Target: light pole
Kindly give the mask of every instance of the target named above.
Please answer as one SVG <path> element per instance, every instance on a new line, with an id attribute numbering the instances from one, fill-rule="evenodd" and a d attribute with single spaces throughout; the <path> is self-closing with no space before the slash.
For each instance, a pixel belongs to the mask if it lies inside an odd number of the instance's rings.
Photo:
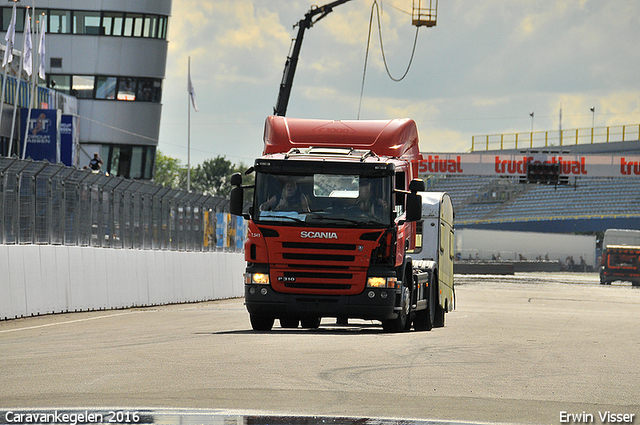
<path id="1" fill-rule="evenodd" d="M 592 113 L 592 118 L 591 137 L 591 143 L 595 142 L 594 141 L 594 133 L 595 115 L 595 106 L 591 106 L 590 110 Z"/>
<path id="2" fill-rule="evenodd" d="M 531 133 L 533 133 L 534 123 L 534 112 L 532 112 L 534 111 L 530 112 L 531 120 Z"/>
<path id="3" fill-rule="evenodd" d="M 530 147 L 533 147 L 533 138 L 534 120 L 534 111 L 530 112 L 531 120 L 531 125 L 530 142 Z"/>

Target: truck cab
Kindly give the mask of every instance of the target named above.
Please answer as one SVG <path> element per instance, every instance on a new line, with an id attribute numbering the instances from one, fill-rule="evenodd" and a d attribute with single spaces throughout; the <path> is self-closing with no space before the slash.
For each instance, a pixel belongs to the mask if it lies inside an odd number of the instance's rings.
<path id="1" fill-rule="evenodd" d="M 406 254 L 415 249 L 416 222 L 422 217 L 422 205 L 418 191 L 424 190 L 424 183 L 416 179 L 419 159 L 417 131 L 413 120 L 369 121 L 341 121 L 303 120 L 270 116 L 266 121 L 264 155 L 256 160 L 250 171 L 255 173 L 254 197 L 248 212 L 241 211 L 244 187 L 238 174 L 232 180 L 231 213 L 245 215 L 249 220 L 245 252 L 245 302 L 254 330 L 270 330 L 276 318 L 283 327 L 317 328 L 322 317 L 336 317 L 340 322 L 353 318 L 380 320 L 387 331 L 401 331 L 410 327 L 417 307 L 414 302 L 417 291 L 411 257 Z"/>

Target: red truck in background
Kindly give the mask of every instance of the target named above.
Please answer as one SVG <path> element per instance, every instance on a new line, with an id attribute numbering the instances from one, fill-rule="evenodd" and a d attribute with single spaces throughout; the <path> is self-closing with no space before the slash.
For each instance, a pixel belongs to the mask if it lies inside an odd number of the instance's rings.
<path id="1" fill-rule="evenodd" d="M 249 220 L 245 252 L 245 302 L 254 330 L 271 330 L 276 318 L 284 328 L 318 328 L 323 317 L 333 317 L 343 324 L 350 318 L 380 320 L 385 331 L 396 332 L 410 329 L 425 330 L 444 325 L 444 314 L 454 308 L 453 277 L 453 210 L 449 196 L 443 193 L 421 199 L 425 183 L 418 179 L 418 166 L 421 158 L 415 121 L 408 119 L 377 121 L 341 121 L 297 119 L 269 116 L 265 124 L 263 154 L 245 174 L 255 172 L 255 186 L 242 186 L 241 174 L 233 175 L 231 183 L 230 211 Z M 248 214 L 243 213 L 243 192 L 250 188 L 254 189 L 253 201 Z"/>
<path id="2" fill-rule="evenodd" d="M 640 286 L 640 231 L 627 229 L 606 229 L 603 241 L 603 252 L 600 267 L 600 283 L 604 285 L 610 284 L 614 281 L 630 281 L 633 286 Z"/>

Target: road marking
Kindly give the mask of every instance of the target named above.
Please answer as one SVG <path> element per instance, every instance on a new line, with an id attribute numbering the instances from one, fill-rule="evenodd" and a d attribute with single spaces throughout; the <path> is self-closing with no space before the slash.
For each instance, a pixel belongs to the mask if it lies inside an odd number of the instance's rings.
<path id="1" fill-rule="evenodd" d="M 0 334 L 5 333 L 27 330 L 29 330 L 47 327 L 59 325 L 75 323 L 80 322 L 84 322 L 92 320 L 100 319 L 133 314 L 144 312 L 153 311 L 157 310 L 145 310 L 143 311 L 136 311 L 119 313 L 106 315 L 87 318 L 68 321 L 62 322 L 51 323 L 40 325 L 21 328 L 12 329 L 4 330 L 0 330 Z"/>

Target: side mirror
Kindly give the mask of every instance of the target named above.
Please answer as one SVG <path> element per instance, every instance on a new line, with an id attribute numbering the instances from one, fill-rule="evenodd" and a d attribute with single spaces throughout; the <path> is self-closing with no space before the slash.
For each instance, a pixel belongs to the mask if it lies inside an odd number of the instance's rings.
<path id="1" fill-rule="evenodd" d="M 233 187 L 230 193 L 229 208 L 232 215 L 242 216 L 243 214 L 242 210 L 243 208 L 244 189 L 240 185 Z"/>
<path id="2" fill-rule="evenodd" d="M 406 221 L 410 222 L 419 221 L 422 215 L 422 200 L 420 195 L 412 191 L 411 193 L 407 195 L 406 206 Z"/>
<path id="3" fill-rule="evenodd" d="M 410 182 L 409 187 L 409 191 L 413 193 L 414 194 L 418 192 L 422 192 L 426 190 L 425 184 L 423 180 L 421 179 L 414 179 Z"/>
<path id="4" fill-rule="evenodd" d="M 229 206 L 231 214 L 241 216 L 243 207 L 243 199 L 244 197 L 242 185 L 242 175 L 239 173 L 234 173 L 231 177 L 230 182 L 233 187 L 230 193 L 230 202 Z"/>
<path id="5" fill-rule="evenodd" d="M 235 173 L 231 176 L 230 183 L 233 186 L 241 186 L 242 184 L 242 175 L 239 173 Z"/>

